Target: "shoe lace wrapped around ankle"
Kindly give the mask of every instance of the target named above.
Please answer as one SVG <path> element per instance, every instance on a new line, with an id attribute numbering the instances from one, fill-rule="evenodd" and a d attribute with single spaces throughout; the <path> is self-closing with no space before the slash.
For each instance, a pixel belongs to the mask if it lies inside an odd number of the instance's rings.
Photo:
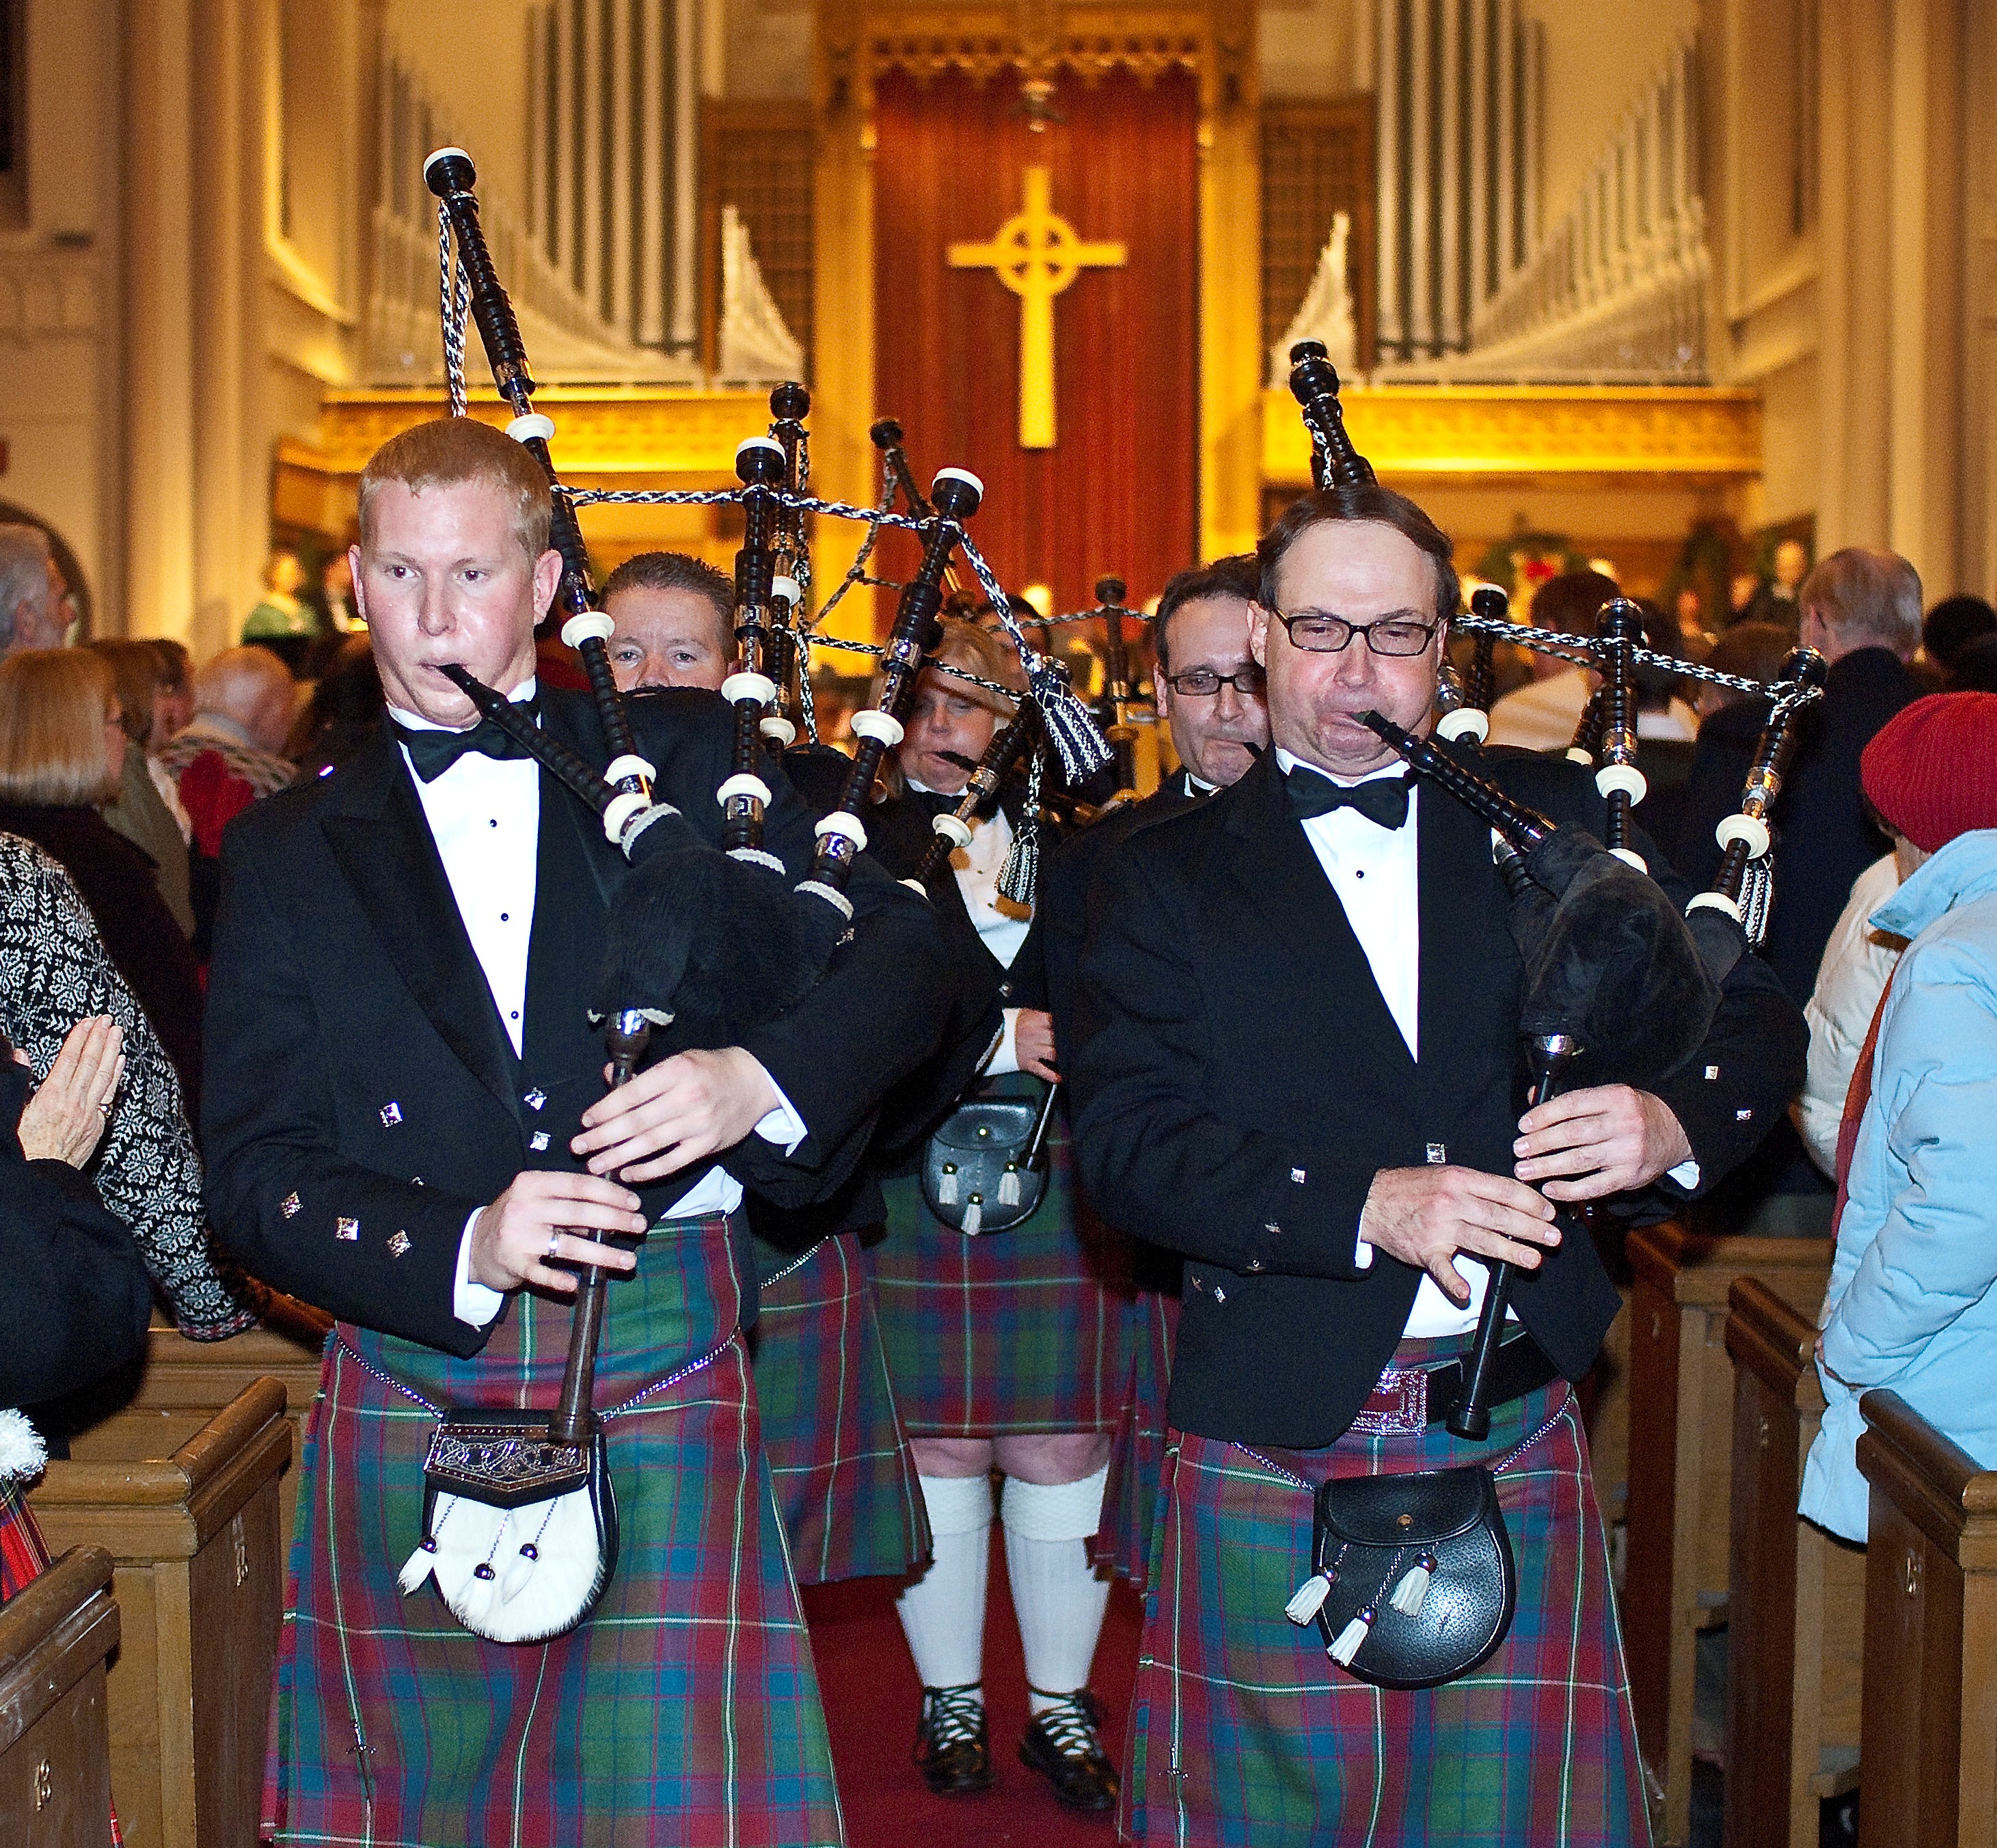
<path id="1" fill-rule="evenodd" d="M 925 1689 L 923 1715 L 916 1743 L 919 1757 L 926 1742 L 939 1751 L 959 1742 L 976 1740 L 984 1725 L 984 1708 L 978 1685 L 974 1684 L 961 1686 Z"/>
<path id="2" fill-rule="evenodd" d="M 1064 1757 L 1078 1758 L 1100 1753 L 1098 1711 L 1090 1691 L 1086 1688 L 1064 1695 L 1040 1695 L 1057 1703 L 1034 1715 L 1036 1722 L 1057 1750 Z"/>

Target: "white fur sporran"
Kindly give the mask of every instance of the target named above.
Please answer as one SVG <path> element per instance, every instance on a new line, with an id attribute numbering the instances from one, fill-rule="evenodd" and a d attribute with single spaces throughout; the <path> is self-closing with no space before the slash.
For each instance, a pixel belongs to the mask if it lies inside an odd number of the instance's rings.
<path id="1" fill-rule="evenodd" d="M 402 1569 L 398 1583 L 406 1595 L 433 1578 L 452 1615 L 468 1630 L 492 1642 L 527 1644 L 544 1643 L 578 1626 L 599 1601 L 615 1567 L 618 1539 L 616 1511 L 600 1429 L 585 1445 L 563 1445 L 551 1440 L 546 1417 L 519 1412 L 458 1412 L 439 1423 L 426 1460 L 425 1536 Z"/>

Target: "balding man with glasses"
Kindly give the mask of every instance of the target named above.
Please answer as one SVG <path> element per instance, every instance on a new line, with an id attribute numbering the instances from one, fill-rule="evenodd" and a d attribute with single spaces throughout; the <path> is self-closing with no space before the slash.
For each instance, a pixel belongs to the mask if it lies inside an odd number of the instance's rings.
<path id="1" fill-rule="evenodd" d="M 1576 1090 L 1520 1117 L 1522 967 L 1485 824 L 1435 788 L 1419 788 L 1360 716 L 1374 710 L 1425 736 L 1457 588 L 1448 540 L 1412 502 L 1371 484 L 1306 496 L 1263 540 L 1250 651 L 1262 667 L 1272 747 L 1228 790 L 1129 837 L 1095 881 L 1074 1002 L 1079 1050 L 1068 1059 L 1082 1175 L 1099 1212 L 1186 1260 L 1155 1557 L 1124 1791 L 1130 1836 L 1178 1844 L 1646 1840 L 1646 1811 L 1602 1525 L 1574 1397 L 1619 1304 L 1588 1232 L 1558 1211 L 1587 1202 L 1654 1219 L 1716 1181 L 1779 1113 L 1802 1068 L 1801 1020 L 1754 957 L 1729 977 L 1714 1028 L 1685 1071 L 1651 1095 L 1618 1086 Z M 1397 1560 L 1367 1612 L 1321 1634 L 1296 1593 L 1338 1562 L 1313 1551 L 1313 1491 L 1327 1480 L 1499 1465 L 1495 1491 L 1516 1563 L 1516 1614 L 1489 1658 L 1433 1688 L 1379 1685 L 1370 1623 L 1435 1595 L 1419 1547 Z M 1519 1266 L 1487 1443 L 1456 1439 L 1446 1429 L 1490 1260 Z M 1563 760 L 1493 750 L 1481 766 L 1519 800 L 1600 835 L 1603 805 L 1585 771 Z M 1678 905 L 1691 895 L 1644 844 L 1641 849 Z"/>

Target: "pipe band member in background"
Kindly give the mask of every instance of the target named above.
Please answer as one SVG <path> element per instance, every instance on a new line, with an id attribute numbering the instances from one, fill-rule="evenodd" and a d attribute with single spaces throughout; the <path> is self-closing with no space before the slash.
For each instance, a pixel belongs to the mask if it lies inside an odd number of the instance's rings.
<path id="1" fill-rule="evenodd" d="M 1097 881 L 1077 1003 L 1083 1030 L 1074 1067 L 1080 1167 L 1092 1198 L 1117 1225 L 1186 1257 L 1158 1565 L 1140 1657 L 1124 1826 L 1136 1839 L 1300 1844 L 1354 1839 L 1619 1843 L 1647 1839 L 1646 1811 L 1605 1544 L 1570 1381 L 1592 1364 L 1619 1301 L 1587 1234 L 1556 1223 L 1556 1206 L 1601 1199 L 1656 1214 L 1708 1187 L 1781 1111 L 1802 1071 L 1802 1026 L 1771 977 L 1750 957 L 1729 978 L 1710 1036 L 1663 1096 L 1616 1086 L 1576 1090 L 1519 1117 L 1520 963 L 1486 824 L 1405 772 L 1357 715 L 1372 710 L 1426 735 L 1457 587 L 1449 540 L 1412 502 L 1371 484 L 1305 496 L 1263 540 L 1254 653 L 1264 667 L 1273 750 L 1228 791 L 1130 837 Z M 1518 1613 L 1498 1651 L 1472 1674 L 1423 1691 L 1388 1691 L 1346 1676 L 1312 1629 L 1286 1621 L 1285 1600 L 1313 1574 L 1312 1487 L 1330 1477 L 1492 1463 L 1537 1433 L 1526 1457 L 1496 1481 L 1518 1563 Z M 1517 1263 L 1520 1350 L 1484 1444 L 1449 1437 L 1450 1374 L 1476 1321 L 1485 1270 L 1463 1257 Z M 1521 801 L 1600 834 L 1605 805 L 1585 771 L 1563 760 L 1498 751 L 1482 767 Z M 1689 895 L 1640 843 L 1680 905 Z"/>
<path id="2" fill-rule="evenodd" d="M 745 1181 L 809 1198 L 857 1160 L 881 1093 L 928 1045 L 950 997 L 947 944 L 928 908 L 868 868 L 854 878 L 854 935 L 802 1003 L 731 1047 L 676 1053 L 655 1033 L 653 1060 L 612 1093 L 590 989 L 626 865 L 593 817 L 440 671 L 453 664 L 536 712 L 541 726 L 596 764 L 609 755 L 593 701 L 536 687 L 534 626 L 560 578 L 545 474 L 522 446 L 471 419 L 448 419 L 397 435 L 363 471 L 354 578 L 390 712 L 371 746 L 334 774 L 251 808 L 229 829 L 208 1022 L 216 1073 L 204 1108 L 214 1222 L 251 1270 L 338 1317 L 313 1420 L 295 1564 L 296 1608 L 285 1630 L 265 1825 L 280 1842 L 837 1843 L 842 1833 L 816 1682 L 762 1458 L 741 1329 L 754 1313 L 740 1208 Z M 398 1572 L 423 1538 L 429 1407 L 552 1407 L 563 1368 L 578 1264 L 609 1273 L 597 1391 L 620 1518 L 620 1556 L 603 1599 L 578 1626 L 543 1646 L 495 1646 L 460 1628 L 429 1585 L 398 1596 Z M 633 716 L 657 795 L 716 842 L 733 726 L 718 698 L 676 690 Z M 809 818 L 776 787 L 765 841 L 795 880 L 814 853 Z"/>
<path id="3" fill-rule="evenodd" d="M 912 1463 L 896 1412 L 861 1239 L 881 1221 L 878 1188 L 861 1174 L 850 1188 L 854 1212 L 783 1213 L 751 1191 L 748 1202 L 750 1245 L 759 1277 L 759 1313 L 751 1343 L 761 1431 L 795 1574 L 801 1584 L 906 1574 L 926 1556 L 929 1537 Z M 604 582 L 602 602 L 615 626 L 607 645 L 617 684 L 627 693 L 673 686 L 718 690 L 734 667 L 733 584 L 712 564 L 686 553 L 651 551 L 622 562 Z M 799 753 L 785 753 L 787 771 Z"/>
<path id="4" fill-rule="evenodd" d="M 1057 1109 L 1047 1150 L 1046 1194 L 1031 1215 L 1006 1231 L 969 1236 L 932 1212 L 913 1174 L 887 1181 L 887 1236 L 868 1253 L 898 1405 L 912 1443 L 934 1543 L 931 1564 L 897 1606 L 924 1688 L 916 1756 L 930 1789 L 945 1795 L 988 1789 L 992 1778 L 981 1683 L 994 1464 L 1005 1475 L 1001 1502 L 1009 1575 L 1024 1651 L 1030 1719 L 1019 1752 L 1071 1808 L 1099 1812 L 1114 1805 L 1116 1774 L 1097 1736 L 1101 1711 L 1087 1685 L 1109 1588 L 1092 1570 L 1088 1543 L 1099 1529 L 1111 1435 L 1119 1419 L 1137 1314 L 1127 1245 L 1077 1214 L 1064 1126 Z M 1032 915 L 999 892 L 999 878 L 1020 829 L 1036 825 L 1015 791 L 974 820 L 969 845 L 954 852 L 929 885 L 936 905 L 1005 972 L 1005 1023 L 979 1090 L 1040 1103 L 1058 1070 Z M 905 791 L 867 817 L 872 850 L 892 873 L 913 874 L 934 837 L 931 818 L 957 807 L 973 766 L 1014 711 L 1013 700 L 932 670 L 923 674 L 895 763 Z M 1002 685 L 1021 685 L 1018 660 L 1004 640 L 960 619 L 945 622 L 936 659 Z"/>
<path id="5" fill-rule="evenodd" d="M 1072 1003 L 1092 890 L 1104 861 L 1133 833 L 1235 783 L 1267 748 L 1270 740 L 1261 669 L 1249 646 L 1259 576 L 1251 553 L 1184 571 L 1168 581 L 1150 626 L 1157 710 L 1167 723 L 1178 767 L 1143 800 L 1112 811 L 1064 843 L 1043 864 L 1040 894 L 1047 982 L 1061 1063 L 1072 1064 L 1078 1026 Z M 1133 1257 L 1140 1309 L 1126 1395 L 1126 1412 L 1115 1435 L 1096 1557 L 1142 1588 L 1146 1584 L 1166 1439 L 1165 1398 L 1181 1287 L 1179 1257 L 1140 1239 Z"/>

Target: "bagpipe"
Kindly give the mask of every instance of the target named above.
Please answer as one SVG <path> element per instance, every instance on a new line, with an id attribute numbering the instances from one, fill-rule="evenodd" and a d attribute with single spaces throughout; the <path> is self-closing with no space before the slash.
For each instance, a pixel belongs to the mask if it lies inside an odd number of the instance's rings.
<path id="1" fill-rule="evenodd" d="M 929 510 L 905 519 L 809 496 L 802 386 L 781 386 L 772 395 L 772 433 L 740 446 L 734 491 L 578 492 L 561 482 L 550 449 L 555 425 L 533 406 L 536 387 L 512 304 L 494 267 L 479 220 L 474 164 L 462 149 L 445 148 L 426 161 L 425 181 L 439 202 L 444 350 L 453 413 L 467 411 L 462 368 L 466 322 L 476 326 L 498 393 L 513 413 L 506 432 L 534 455 L 550 481 L 564 641 L 580 653 L 610 760 L 599 770 L 460 666 L 443 670 L 475 706 L 594 813 L 630 867 L 612 904 L 604 957 L 592 987 L 593 1012 L 605 1020 L 613 1088 L 637 1070 L 657 1027 L 671 1027 L 676 1046 L 723 1046 L 797 1005 L 825 974 L 854 917 L 846 890 L 866 837 L 861 819 L 883 752 L 895 741 L 928 647 L 952 554 L 962 549 L 1017 647 L 1047 736 L 1078 774 L 1104 762 L 1109 752 L 1054 666 L 1033 653 L 963 526 L 982 498 L 977 478 L 959 469 L 939 474 Z M 592 1390 L 603 1319 L 603 1272 L 581 1266 L 562 1387 L 552 1415 L 445 1413 L 427 1458 L 425 1536 L 402 1574 L 405 1593 L 433 1577 L 459 1622 L 495 1641 L 541 1641 L 575 1627 L 596 1604 L 615 1567 L 617 1519 Z M 576 508 L 592 501 L 741 504 L 746 534 L 736 562 L 736 668 L 723 691 L 733 718 L 729 771 L 716 793 L 723 813 L 719 848 L 652 791 L 655 768 L 641 756 L 607 656 L 612 621 L 595 609 Z M 877 704 L 853 719 L 861 743 L 837 811 L 822 822 L 809 873 L 795 885 L 761 840 L 771 794 L 762 754 L 789 741 L 778 689 L 794 670 L 809 719 L 807 516 L 813 512 L 870 522 L 869 546 L 885 522 L 914 529 L 924 543 L 921 568 L 902 592 Z"/>

